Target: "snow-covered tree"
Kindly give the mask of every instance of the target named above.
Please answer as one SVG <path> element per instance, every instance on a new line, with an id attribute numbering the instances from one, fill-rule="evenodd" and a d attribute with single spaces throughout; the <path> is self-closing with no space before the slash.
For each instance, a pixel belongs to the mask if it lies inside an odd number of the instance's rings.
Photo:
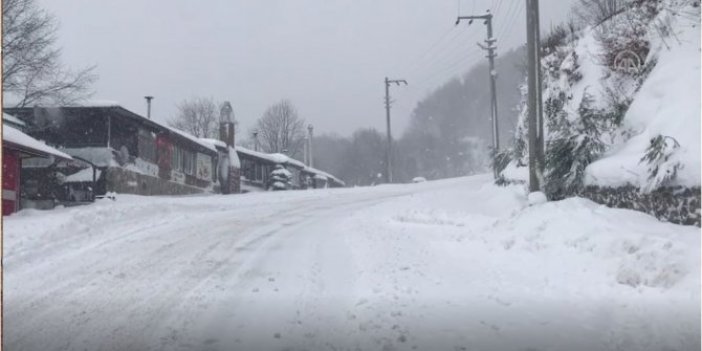
<path id="1" fill-rule="evenodd" d="M 547 194 L 553 198 L 560 198 L 577 192 L 582 187 L 583 183 L 585 168 L 599 157 L 605 150 L 605 145 L 600 138 L 606 130 L 608 124 L 602 112 L 593 107 L 594 100 L 591 95 L 585 92 L 578 110 L 578 118 L 573 121 L 564 118 L 555 123 L 550 131 L 552 135 L 546 146 L 546 170 L 545 189 Z"/>
<path id="2" fill-rule="evenodd" d="M 292 173 L 285 168 L 284 166 L 280 165 L 276 165 L 275 169 L 271 173 L 269 179 L 268 189 L 276 191 L 281 190 L 288 190 L 292 188 Z"/>
<path id="3" fill-rule="evenodd" d="M 666 185 L 677 177 L 678 170 L 682 168 L 682 164 L 674 157 L 676 151 L 680 148 L 680 144 L 674 138 L 667 136 L 659 135 L 651 139 L 650 144 L 645 155 L 640 162 L 648 165 L 647 171 L 649 175 L 647 186 L 642 190 L 648 192 L 662 186 Z"/>

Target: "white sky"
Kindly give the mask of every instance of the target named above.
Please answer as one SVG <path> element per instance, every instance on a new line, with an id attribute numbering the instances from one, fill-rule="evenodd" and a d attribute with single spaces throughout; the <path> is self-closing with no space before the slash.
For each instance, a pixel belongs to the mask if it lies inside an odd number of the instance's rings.
<path id="1" fill-rule="evenodd" d="M 300 115 L 315 126 L 316 134 L 333 131 L 346 136 L 361 126 L 385 129 L 385 114 L 383 106 L 384 77 L 407 79 L 410 86 L 390 89 L 396 102 L 393 107 L 393 131 L 398 137 L 408 123 L 411 109 L 426 93 L 452 76 L 467 71 L 477 60 L 486 60 L 475 43 L 485 38 L 485 27 L 481 24 L 453 26 L 460 7 L 461 14 L 483 14 L 487 8 L 493 8 L 495 34 L 498 40 L 498 54 L 525 42 L 525 0 L 279 0 L 257 1 L 207 0 L 40 0 L 41 4 L 58 17 L 61 24 L 59 39 L 65 64 L 76 68 L 96 64 L 99 79 L 95 86 L 95 99 L 119 101 L 125 108 L 146 115 L 145 95 L 155 95 L 152 112 L 155 119 L 165 121 L 175 113 L 177 103 L 187 98 L 208 97 L 231 102 L 243 132 L 247 132 L 266 107 L 284 98 L 290 99 L 297 107 Z M 541 0 L 541 30 L 566 19 L 571 0 Z"/>

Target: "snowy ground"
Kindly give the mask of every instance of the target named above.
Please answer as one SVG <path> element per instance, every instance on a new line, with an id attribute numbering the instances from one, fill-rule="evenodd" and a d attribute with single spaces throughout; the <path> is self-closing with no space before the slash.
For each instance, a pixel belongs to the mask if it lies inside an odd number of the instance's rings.
<path id="1" fill-rule="evenodd" d="M 528 207 L 522 187 L 494 188 L 486 175 L 436 182 L 367 188 L 171 198 L 120 196 L 117 201 L 104 200 L 92 206 L 43 212 L 24 211 L 4 219 L 4 346 L 12 350 L 188 350 L 406 350 L 691 350 L 700 348 L 700 229 L 662 223 L 649 216 L 632 211 L 607 209 L 580 198 Z"/>

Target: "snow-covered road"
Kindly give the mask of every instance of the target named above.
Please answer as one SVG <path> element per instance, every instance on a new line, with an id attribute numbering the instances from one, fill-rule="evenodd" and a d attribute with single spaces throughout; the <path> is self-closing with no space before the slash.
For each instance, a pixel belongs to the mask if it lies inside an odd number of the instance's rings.
<path id="1" fill-rule="evenodd" d="M 42 212 L 24 211 L 4 219 L 4 346 L 11 350 L 258 350 L 471 350 L 498 349 L 511 350 L 692 349 L 700 347 L 700 228 L 669 225 L 641 213 L 609 209 L 579 198 L 527 207 L 522 187 L 501 188 L 490 185 L 489 177 L 479 176 L 435 182 L 351 189 L 247 194 L 234 196 L 154 197 L 122 196 L 116 201 L 105 200 L 91 206 Z"/>

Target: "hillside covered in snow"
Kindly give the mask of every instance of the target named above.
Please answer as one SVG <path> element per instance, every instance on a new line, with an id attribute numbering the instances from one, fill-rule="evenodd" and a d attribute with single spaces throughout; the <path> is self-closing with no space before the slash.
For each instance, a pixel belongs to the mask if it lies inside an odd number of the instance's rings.
<path id="1" fill-rule="evenodd" d="M 700 10 L 697 2 L 676 0 L 646 1 L 628 1 L 623 11 L 596 26 L 589 26 L 582 29 L 559 27 L 544 39 L 543 60 L 543 112 L 545 135 L 546 159 L 544 179 L 546 193 L 556 198 L 575 193 L 587 186 L 610 187 L 634 187 L 643 193 L 669 186 L 700 187 Z M 501 174 L 508 180 L 526 180 L 528 160 L 526 104 L 524 103 L 515 143 L 504 155 L 509 161 Z"/>

